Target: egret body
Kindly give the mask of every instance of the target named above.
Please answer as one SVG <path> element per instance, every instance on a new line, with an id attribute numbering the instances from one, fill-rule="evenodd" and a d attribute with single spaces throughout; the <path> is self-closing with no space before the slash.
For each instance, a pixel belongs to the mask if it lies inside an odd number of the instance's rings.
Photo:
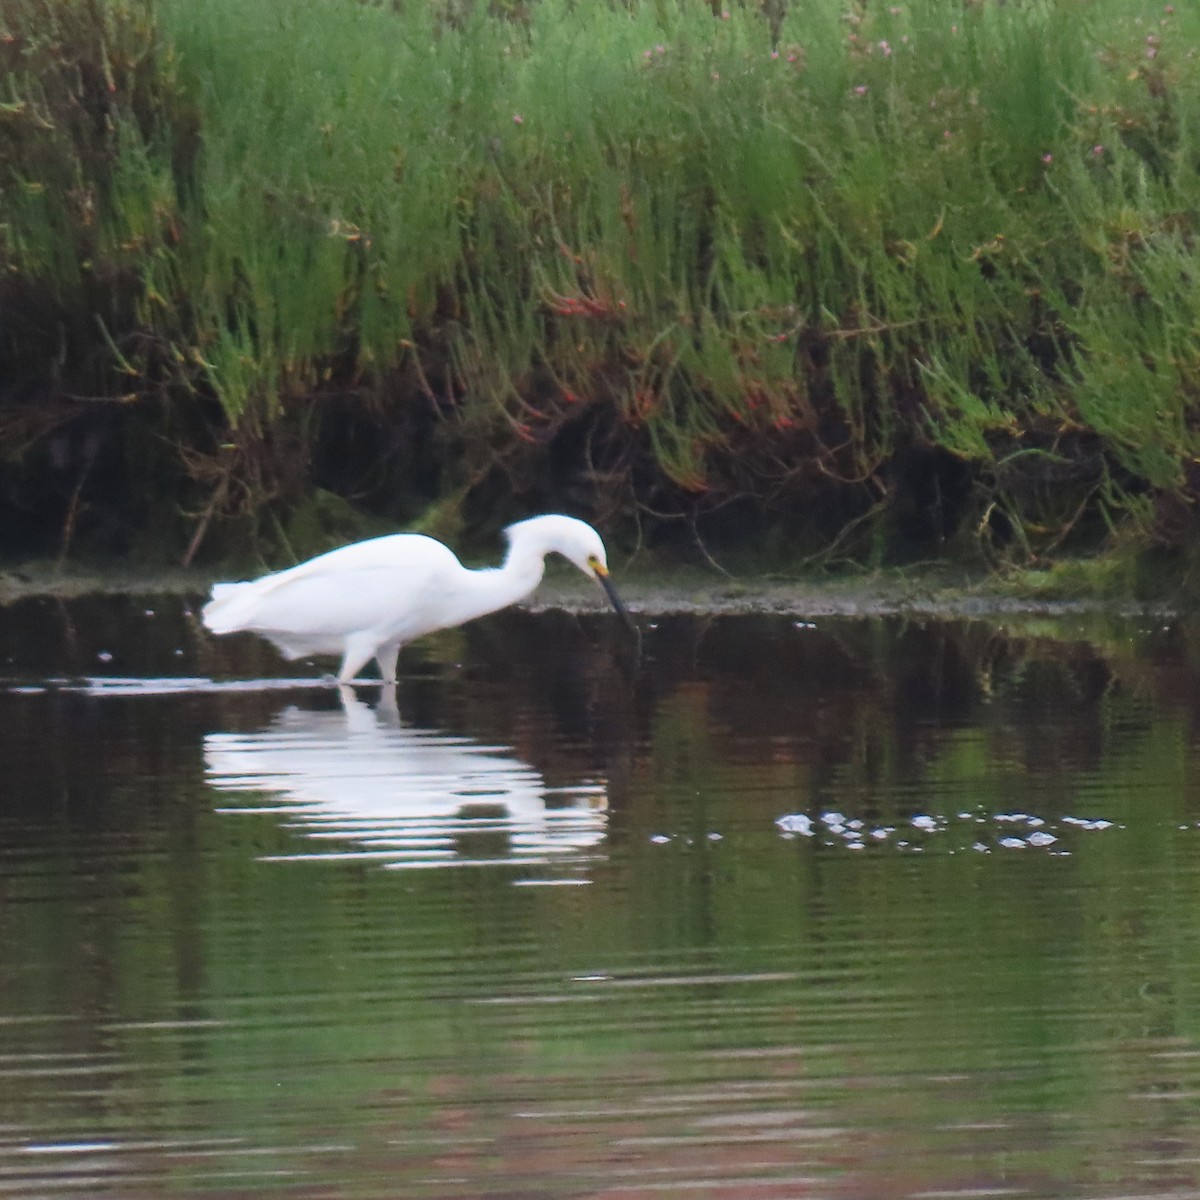
<path id="1" fill-rule="evenodd" d="M 534 591 L 543 577 L 545 556 L 558 552 L 602 586 L 616 611 L 629 623 L 629 618 L 609 580 L 606 551 L 599 534 L 587 523 L 562 515 L 544 515 L 516 523 L 504 530 L 510 547 L 501 567 L 474 570 L 464 567 L 449 548 L 433 538 L 415 534 L 394 534 L 347 545 L 285 570 L 249 582 L 216 583 L 202 613 L 203 624 L 216 635 L 248 630 L 270 639 L 289 660 L 320 655 L 341 655 L 337 681 L 348 684 L 373 657 L 385 682 L 395 682 L 398 653 L 402 646 L 427 633 L 456 626 L 519 602 Z"/>

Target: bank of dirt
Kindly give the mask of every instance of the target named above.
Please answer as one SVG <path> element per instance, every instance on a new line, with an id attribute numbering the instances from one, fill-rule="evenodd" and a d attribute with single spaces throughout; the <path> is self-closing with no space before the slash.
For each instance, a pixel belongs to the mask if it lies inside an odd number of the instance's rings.
<path id="1" fill-rule="evenodd" d="M 1065 581 L 1053 575 L 1028 572 L 999 576 L 946 567 L 794 576 L 784 572 L 725 574 L 714 569 L 626 563 L 614 555 L 614 580 L 627 607 L 635 614 L 782 614 L 800 618 L 903 615 L 938 617 L 969 617 L 1012 614 L 1067 615 L 1090 612 L 1176 614 L 1196 608 L 1185 578 L 1157 588 L 1152 595 L 1122 594 L 1082 574 Z M 252 578 L 261 571 L 215 573 L 198 569 L 103 566 L 35 562 L 0 566 L 0 605 L 31 596 L 68 598 L 101 594 L 169 594 L 202 598 L 216 578 Z M 602 593 L 566 565 L 550 563 L 542 586 L 521 606 L 530 610 L 603 611 L 608 605 Z"/>

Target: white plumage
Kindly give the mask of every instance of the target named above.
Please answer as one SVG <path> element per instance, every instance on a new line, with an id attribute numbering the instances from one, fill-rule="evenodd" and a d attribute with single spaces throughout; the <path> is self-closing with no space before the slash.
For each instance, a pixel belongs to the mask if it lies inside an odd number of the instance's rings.
<path id="1" fill-rule="evenodd" d="M 289 660 L 320 655 L 341 655 L 338 682 L 347 683 L 374 657 L 385 682 L 394 682 L 399 648 L 425 633 L 456 626 L 524 599 L 541 583 L 546 554 L 559 553 L 603 586 L 616 611 L 630 621 L 609 581 L 606 551 L 598 532 L 582 521 L 562 515 L 545 515 L 517 523 L 504 530 L 510 546 L 502 567 L 473 570 L 464 567 L 449 548 L 432 538 L 414 534 L 391 535 L 347 545 L 290 568 L 252 581 L 216 584 L 201 616 L 206 627 L 217 635 L 246 630 L 269 638 Z"/>

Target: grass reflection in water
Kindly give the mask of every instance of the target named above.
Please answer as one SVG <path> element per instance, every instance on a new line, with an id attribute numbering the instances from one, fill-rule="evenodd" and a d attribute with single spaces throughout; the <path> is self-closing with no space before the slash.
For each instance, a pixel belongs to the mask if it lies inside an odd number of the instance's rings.
<path id="1" fill-rule="evenodd" d="M 367 1197 L 924 1195 L 1178 1196 L 1200 1187 L 1197 909 L 1200 905 L 1200 814 L 1195 793 L 1196 629 L 1184 621 L 1143 633 L 1132 622 L 1006 631 L 987 624 L 666 618 L 647 631 L 645 662 L 633 679 L 615 670 L 600 622 L 511 614 L 405 660 L 397 712 L 366 690 L 344 699 L 313 689 L 108 690 L 94 685 L 0 692 L 5 786 L 0 798 L 0 1174 L 16 1195 L 81 1188 L 91 1196 L 248 1195 Z M 76 614 L 74 650 L 65 652 L 51 613 L 30 622 L 0 612 L 0 649 L 23 684 L 93 672 L 97 649 L 111 649 L 113 676 L 166 675 L 175 648 L 197 679 L 281 673 L 256 650 L 202 644 L 160 614 L 161 644 L 142 636 L 132 606 L 123 619 Z"/>

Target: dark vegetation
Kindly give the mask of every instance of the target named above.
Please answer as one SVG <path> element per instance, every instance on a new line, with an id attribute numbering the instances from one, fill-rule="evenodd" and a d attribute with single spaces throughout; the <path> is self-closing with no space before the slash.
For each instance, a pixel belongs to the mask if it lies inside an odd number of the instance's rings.
<path id="1" fill-rule="evenodd" d="M 403 525 L 462 535 L 548 508 L 592 518 L 616 540 L 874 564 L 943 557 L 986 564 L 1041 564 L 1099 548 L 1187 560 L 1196 527 L 1200 353 L 1200 10 L 1126 0 L 808 0 L 789 9 L 589 0 L 437 5 L 320 0 L 0 0 L 0 556 L 91 553 L 164 561 L 259 555 L 281 561 L 341 538 Z"/>

